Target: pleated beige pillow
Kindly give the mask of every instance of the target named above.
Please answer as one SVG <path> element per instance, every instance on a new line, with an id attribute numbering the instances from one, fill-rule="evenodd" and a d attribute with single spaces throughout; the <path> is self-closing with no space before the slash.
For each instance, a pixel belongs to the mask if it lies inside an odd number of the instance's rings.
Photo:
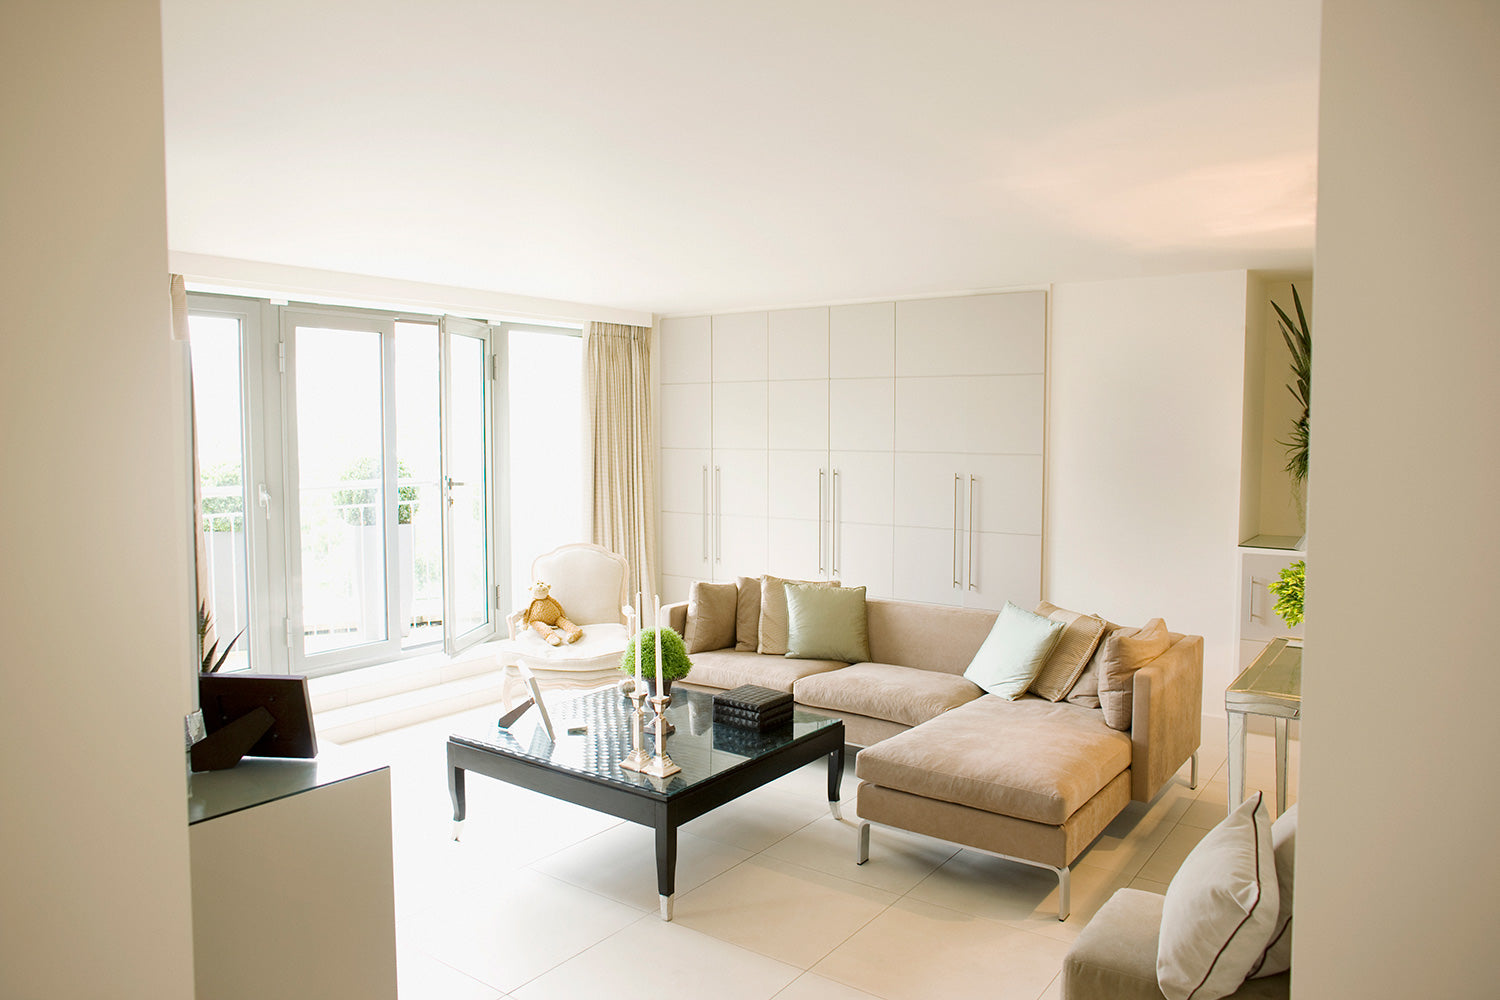
<path id="1" fill-rule="evenodd" d="M 1237 991 L 1265 948 L 1277 919 L 1279 895 L 1270 824 L 1262 793 L 1256 792 L 1206 835 L 1190 853 L 1169 884 L 1163 904 L 1156 967 L 1159 988 L 1167 1000 L 1217 1000 Z"/>
<path id="2" fill-rule="evenodd" d="M 732 583 L 717 583 L 697 581 L 691 584 L 687 610 L 684 640 L 688 653 L 723 649 L 735 644 L 737 586 Z"/>
<path id="3" fill-rule="evenodd" d="M 1171 640 L 1163 620 L 1156 617 L 1137 629 L 1122 628 L 1112 632 L 1103 640 L 1098 661 L 1099 696 L 1106 724 L 1117 730 L 1129 732 L 1132 722 L 1134 673 L 1154 660 L 1170 647 Z"/>
<path id="4" fill-rule="evenodd" d="M 1057 607 L 1049 602 L 1038 603 L 1035 614 L 1066 624 L 1064 631 L 1040 672 L 1028 687 L 1031 692 L 1052 702 L 1061 701 L 1071 690 L 1096 650 L 1108 625 L 1103 619 Z"/>
<path id="5" fill-rule="evenodd" d="M 797 583 L 828 587 L 839 587 L 839 581 L 812 581 L 790 580 L 767 575 L 762 578 L 758 651 L 763 654 L 784 656 L 788 649 L 788 613 L 785 583 Z"/>
<path id="6" fill-rule="evenodd" d="M 735 647 L 737 651 L 757 652 L 759 643 L 759 625 L 762 583 L 759 578 L 738 577 L 737 585 L 736 640 Z"/>

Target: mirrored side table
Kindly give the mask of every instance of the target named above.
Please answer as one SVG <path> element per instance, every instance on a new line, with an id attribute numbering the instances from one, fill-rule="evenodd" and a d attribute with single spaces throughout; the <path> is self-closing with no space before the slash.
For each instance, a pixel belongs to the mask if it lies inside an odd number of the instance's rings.
<path id="1" fill-rule="evenodd" d="M 1275 732 L 1277 815 L 1284 813 L 1286 808 L 1288 722 L 1300 719 L 1300 682 L 1302 651 L 1302 640 L 1279 638 L 1272 641 L 1226 689 L 1225 705 L 1228 722 L 1228 811 L 1232 811 L 1244 799 L 1247 740 L 1246 716 L 1253 713 L 1274 718 Z"/>

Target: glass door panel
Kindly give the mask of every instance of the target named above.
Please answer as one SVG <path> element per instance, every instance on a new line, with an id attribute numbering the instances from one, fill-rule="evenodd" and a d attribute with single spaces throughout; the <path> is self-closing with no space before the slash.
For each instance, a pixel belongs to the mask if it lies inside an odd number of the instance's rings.
<path id="1" fill-rule="evenodd" d="M 486 325 L 445 317 L 444 326 L 446 406 L 444 412 L 445 449 L 443 454 L 445 485 L 446 594 L 447 650 L 452 653 L 493 632 L 491 609 L 491 562 L 489 544 L 489 379 L 488 375 L 489 335 Z"/>
<path id="2" fill-rule="evenodd" d="M 382 333 L 377 329 L 336 329 L 299 325 L 295 331 L 295 404 L 300 554 L 300 654 L 306 658 L 388 639 L 387 534 L 387 470 L 384 452 L 384 357 Z"/>
<path id="3" fill-rule="evenodd" d="M 221 670 L 249 669 L 251 659 L 249 581 L 246 513 L 246 470 L 243 426 L 244 404 L 242 322 L 236 317 L 193 314 L 189 317 L 194 429 L 201 503 L 198 528 L 204 565 L 200 577 L 199 611 L 208 615 L 209 629 L 204 640 L 204 653 L 211 653 L 215 661 L 229 649 Z"/>
<path id="4" fill-rule="evenodd" d="M 437 323 L 395 322 L 395 370 L 397 485 L 397 568 L 402 650 L 442 642 L 444 633 L 442 492 L 441 488 L 440 343 Z"/>

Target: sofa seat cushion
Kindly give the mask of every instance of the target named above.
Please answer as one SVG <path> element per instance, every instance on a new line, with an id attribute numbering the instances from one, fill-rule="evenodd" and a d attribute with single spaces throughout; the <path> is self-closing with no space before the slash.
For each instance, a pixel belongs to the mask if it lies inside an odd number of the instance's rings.
<path id="1" fill-rule="evenodd" d="M 1015 701 L 987 695 L 862 751 L 856 757 L 857 775 L 864 781 L 914 794 L 1040 823 L 1059 825 L 1131 765 L 1131 737 L 1107 727 L 1099 711 L 1027 696 Z"/>
<path id="2" fill-rule="evenodd" d="M 810 675 L 839 670 L 848 665 L 840 661 L 799 659 L 725 649 L 692 654 L 692 669 L 683 682 L 707 688 L 731 689 L 747 683 L 786 692 L 792 692 L 795 681 Z"/>
<path id="3" fill-rule="evenodd" d="M 834 673 L 821 673 L 798 680 L 793 689 L 797 701 L 805 706 L 841 712 L 848 712 L 910 726 L 916 726 L 980 697 L 982 689 L 962 676 L 884 663 L 859 663 Z"/>

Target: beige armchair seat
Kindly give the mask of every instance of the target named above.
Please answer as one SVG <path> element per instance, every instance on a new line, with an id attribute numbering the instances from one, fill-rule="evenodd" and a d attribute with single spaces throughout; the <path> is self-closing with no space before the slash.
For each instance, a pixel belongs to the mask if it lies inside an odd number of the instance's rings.
<path id="1" fill-rule="evenodd" d="M 552 596 L 562 605 L 569 619 L 582 628 L 584 637 L 575 643 L 552 647 L 531 629 L 519 629 L 520 610 L 507 618 L 511 638 L 495 643 L 499 664 L 504 668 L 503 703 L 507 711 L 523 688 L 519 668 L 522 663 L 532 672 L 541 688 L 582 689 L 604 686 L 619 678 L 618 665 L 631 635 L 623 610 L 627 602 L 628 564 L 623 557 L 595 544 L 579 543 L 564 545 L 533 560 L 532 579 L 549 583 Z"/>

